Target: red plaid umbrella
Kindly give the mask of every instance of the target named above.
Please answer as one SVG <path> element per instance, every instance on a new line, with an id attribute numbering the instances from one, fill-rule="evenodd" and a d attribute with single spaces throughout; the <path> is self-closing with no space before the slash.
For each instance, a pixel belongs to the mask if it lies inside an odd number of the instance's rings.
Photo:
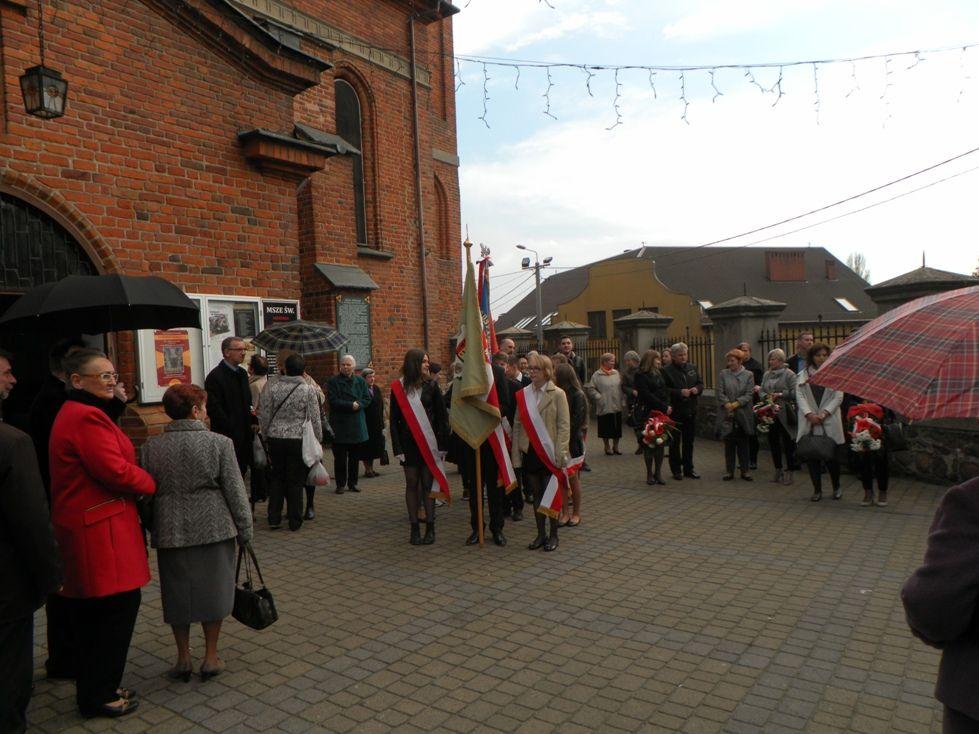
<path id="1" fill-rule="evenodd" d="M 979 285 L 917 299 L 887 313 L 863 326 L 836 349 L 811 379 L 813 383 L 854 394 L 915 420 L 958 417 L 979 417 Z"/>

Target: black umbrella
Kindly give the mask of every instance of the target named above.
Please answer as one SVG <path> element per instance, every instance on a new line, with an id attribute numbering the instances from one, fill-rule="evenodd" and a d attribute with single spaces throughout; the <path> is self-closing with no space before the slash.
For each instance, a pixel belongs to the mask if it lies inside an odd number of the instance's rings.
<path id="1" fill-rule="evenodd" d="M 12 305 L 0 319 L 0 330 L 27 332 L 35 330 L 94 334 L 141 329 L 166 329 L 178 327 L 201 328 L 199 307 L 176 286 L 163 278 L 153 276 L 137 277 L 113 274 L 94 276 L 69 276 L 55 283 L 44 284 L 26 293 Z"/>
<path id="2" fill-rule="evenodd" d="M 296 320 L 275 325 L 261 332 L 252 340 L 252 344 L 267 351 L 274 352 L 289 350 L 304 356 L 323 354 L 337 351 L 350 340 L 341 334 L 330 324 L 300 320 Z"/>

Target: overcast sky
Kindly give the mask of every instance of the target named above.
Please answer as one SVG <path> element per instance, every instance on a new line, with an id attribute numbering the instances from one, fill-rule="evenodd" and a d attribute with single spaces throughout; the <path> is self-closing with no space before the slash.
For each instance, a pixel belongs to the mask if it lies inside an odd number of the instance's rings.
<path id="1" fill-rule="evenodd" d="M 620 72 L 620 124 L 615 127 L 613 72 L 596 72 L 590 97 L 580 68 L 552 71 L 549 118 L 546 71 L 489 67 L 485 127 L 482 67 L 460 63 L 462 85 L 457 94 L 463 220 L 474 242 L 490 245 L 495 263 L 494 312 L 499 314 L 531 288 L 519 272 L 518 242 L 553 257 L 555 266 L 576 266 L 645 244 L 701 244 L 758 228 L 883 184 L 979 146 L 979 50 L 912 57 L 818 66 L 818 106 L 812 66 L 784 69 L 781 100 L 751 84 L 743 70 L 719 70 L 715 76 L 717 98 L 706 71 L 685 74 L 688 123 L 684 122 L 678 74 L 659 71 L 652 79 L 644 69 Z M 456 54 L 575 63 L 657 65 L 745 64 L 849 57 L 979 43 L 979 4 L 971 0 L 810 0 L 804 3 L 785 0 L 548 0 L 486 0 L 456 0 L 463 10 L 454 19 Z M 979 256 L 979 169 L 978 152 L 872 195 L 780 228 L 725 243 L 746 246 L 764 237 L 778 236 L 756 247 L 823 245 L 844 261 L 852 251 L 865 254 L 875 283 L 920 266 L 923 250 L 931 267 L 971 273 Z M 862 212 L 795 233 L 788 231 L 866 206 L 950 176 L 954 178 Z M 762 87 L 775 85 L 779 69 L 757 69 L 753 74 Z"/>

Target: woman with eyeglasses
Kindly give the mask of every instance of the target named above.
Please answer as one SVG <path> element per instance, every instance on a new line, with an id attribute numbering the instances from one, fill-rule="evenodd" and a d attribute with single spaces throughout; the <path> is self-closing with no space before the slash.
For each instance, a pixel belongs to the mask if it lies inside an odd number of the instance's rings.
<path id="1" fill-rule="evenodd" d="M 132 442 L 115 424 L 109 412 L 118 376 L 112 363 L 100 350 L 82 349 L 71 353 L 64 361 L 68 393 L 53 425 L 50 442 L 52 524 L 64 559 L 65 582 L 59 594 L 65 598 L 77 648 L 76 701 L 82 715 L 117 717 L 130 713 L 139 705 L 131 692 L 120 686 L 141 597 L 141 587 L 150 581 L 147 553 L 135 502 L 137 497 L 155 494 L 156 486 L 151 476 L 138 465 Z"/>

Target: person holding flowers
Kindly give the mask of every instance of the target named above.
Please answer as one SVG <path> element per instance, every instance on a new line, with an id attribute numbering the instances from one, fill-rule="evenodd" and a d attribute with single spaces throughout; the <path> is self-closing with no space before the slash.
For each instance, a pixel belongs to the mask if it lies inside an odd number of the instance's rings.
<path id="1" fill-rule="evenodd" d="M 668 417 L 671 412 L 669 388 L 661 371 L 662 361 L 660 353 L 655 349 L 649 349 L 644 353 L 634 379 L 634 387 L 636 391 L 637 415 L 641 417 L 636 423 L 637 440 L 643 448 L 643 458 L 646 469 L 646 485 L 666 485 L 661 476 L 661 469 L 664 457 L 664 451 L 671 437 L 672 427 L 676 424 Z M 650 426 L 650 415 L 655 411 L 659 414 Z"/>
<path id="2" fill-rule="evenodd" d="M 754 422 L 752 417 L 751 408 L 754 392 L 754 379 L 750 371 L 743 367 L 745 353 L 736 348 L 729 351 L 725 356 L 727 367 L 720 372 L 716 390 L 717 399 L 721 409 L 718 411 L 716 431 L 725 444 L 725 461 L 727 471 L 723 478 L 727 482 L 734 478 L 736 454 L 742 480 L 749 481 L 753 480 L 749 472 L 749 436 L 754 435 Z"/>
<path id="3" fill-rule="evenodd" d="M 773 482 L 789 485 L 793 483 L 793 469 L 796 465 L 795 458 L 795 442 L 794 437 L 797 431 L 797 412 L 795 402 L 795 396 L 797 379 L 795 373 L 788 367 L 783 349 L 776 348 L 770 351 L 767 358 L 769 368 L 762 377 L 757 393 L 762 402 L 755 406 L 756 430 L 761 433 L 766 433 L 775 470 Z M 783 468 L 783 451 L 786 464 Z"/>
<path id="4" fill-rule="evenodd" d="M 855 467 L 859 474 L 864 491 L 862 506 L 888 506 L 887 496 L 889 480 L 889 459 L 884 431 L 884 424 L 893 420 L 893 414 L 876 404 L 856 399 L 856 404 L 850 406 L 846 413 L 847 433 L 850 439 L 849 449 L 855 454 Z M 875 504 L 874 491 L 874 481 L 876 477 L 878 493 Z"/>

